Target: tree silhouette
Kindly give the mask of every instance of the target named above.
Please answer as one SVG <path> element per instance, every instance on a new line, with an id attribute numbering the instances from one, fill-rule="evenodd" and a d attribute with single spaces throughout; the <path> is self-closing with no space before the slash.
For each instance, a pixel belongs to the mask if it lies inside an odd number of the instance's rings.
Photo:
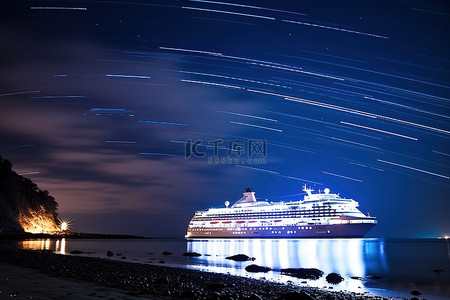
<path id="1" fill-rule="evenodd" d="M 3 159 L 0 155 L 0 230 L 5 231 L 21 231 L 44 232 L 52 232 L 58 230 L 58 225 L 57 212 L 58 204 L 47 190 L 40 190 L 33 181 L 18 174 L 12 170 L 12 164 L 9 160 Z"/>

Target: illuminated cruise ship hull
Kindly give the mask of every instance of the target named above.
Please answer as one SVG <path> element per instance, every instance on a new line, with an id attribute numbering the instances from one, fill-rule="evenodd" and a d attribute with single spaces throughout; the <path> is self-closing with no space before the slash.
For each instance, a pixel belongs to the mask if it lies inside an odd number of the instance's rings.
<path id="1" fill-rule="evenodd" d="M 202 211 L 197 211 L 189 224 L 185 237 L 190 239 L 201 238 L 354 238 L 363 237 L 371 228 L 377 224 L 376 218 L 364 214 L 356 208 L 360 205 L 352 199 L 341 198 L 338 194 L 329 194 L 329 189 L 325 189 L 325 193 L 320 193 L 313 194 L 311 189 L 303 188 L 307 193 L 303 200 L 276 203 L 264 201 L 257 201 L 253 191 L 247 189 L 242 198 L 229 208 L 229 201 L 225 202 L 225 208 L 213 208 Z"/>
<path id="2" fill-rule="evenodd" d="M 186 237 L 189 238 L 359 238 L 364 236 L 376 223 L 376 221 L 368 223 L 356 223 L 325 225 L 286 226 L 254 227 L 209 227 L 189 228 Z"/>

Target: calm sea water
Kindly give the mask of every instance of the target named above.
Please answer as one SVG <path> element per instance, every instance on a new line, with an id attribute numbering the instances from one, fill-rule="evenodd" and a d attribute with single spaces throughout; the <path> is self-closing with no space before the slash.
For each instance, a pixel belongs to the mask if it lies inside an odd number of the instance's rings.
<path id="1" fill-rule="evenodd" d="M 68 254 L 74 250 L 80 250 L 88 253 L 82 255 L 107 258 L 106 251 L 112 251 L 115 255 L 110 259 L 146 263 L 173 265 L 202 270 L 283 282 L 291 281 L 295 284 L 329 288 L 335 290 L 348 290 L 358 292 L 370 291 L 372 294 L 411 297 L 409 292 L 416 289 L 423 293 L 422 297 L 429 299 L 450 299 L 450 241 L 433 239 L 233 239 L 195 240 L 187 241 L 183 239 L 119 240 L 100 240 L 63 239 L 59 240 L 29 240 L 17 242 L 16 247 L 28 249 L 47 249 L 62 254 Z M 276 271 L 282 268 L 301 268 L 318 268 L 326 274 L 333 272 L 340 274 L 346 279 L 338 285 L 330 285 L 325 280 L 325 276 L 318 280 L 301 280 L 285 275 L 281 275 Z M 252 263 L 273 268 L 273 272 L 252 274 L 245 271 L 244 267 Z M 224 258 L 228 256 L 241 253 L 255 258 L 254 262 L 235 262 Z M 183 252 L 197 252 L 203 255 L 199 257 L 182 257 Z M 162 255 L 163 251 L 170 251 L 173 255 Z M 374 274 L 383 278 L 370 279 Z M 359 277 L 362 279 L 354 279 L 350 277 Z"/>

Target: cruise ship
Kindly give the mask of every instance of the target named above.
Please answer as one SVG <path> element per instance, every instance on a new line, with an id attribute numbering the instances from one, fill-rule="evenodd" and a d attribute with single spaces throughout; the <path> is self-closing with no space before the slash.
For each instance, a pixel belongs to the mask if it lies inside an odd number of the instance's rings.
<path id="1" fill-rule="evenodd" d="M 189 239 L 196 238 L 351 238 L 362 237 L 377 223 L 376 218 L 364 214 L 358 210 L 359 203 L 352 199 L 341 198 L 338 194 L 334 194 L 327 188 L 322 192 L 316 193 L 305 185 L 302 190 L 306 193 L 303 200 L 288 202 L 279 202 L 257 201 L 255 197 L 255 192 L 249 189 L 244 192 L 242 197 L 232 205 L 227 200 L 223 208 L 211 208 L 207 210 L 197 211 L 189 223 L 185 237 Z"/>

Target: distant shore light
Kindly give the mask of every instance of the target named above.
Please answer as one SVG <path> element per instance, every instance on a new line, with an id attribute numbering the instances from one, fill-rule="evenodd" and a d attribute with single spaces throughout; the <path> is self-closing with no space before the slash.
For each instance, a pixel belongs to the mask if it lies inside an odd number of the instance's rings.
<path id="1" fill-rule="evenodd" d="M 68 229 L 68 223 L 64 221 L 60 224 L 60 228 L 63 232 L 64 231 Z"/>

